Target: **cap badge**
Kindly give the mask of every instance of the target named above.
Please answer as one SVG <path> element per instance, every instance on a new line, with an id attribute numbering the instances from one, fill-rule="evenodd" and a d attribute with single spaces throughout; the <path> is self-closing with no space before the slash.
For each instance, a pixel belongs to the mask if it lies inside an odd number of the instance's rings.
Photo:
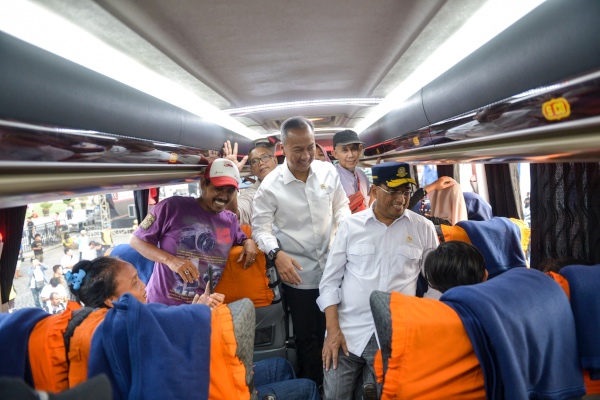
<path id="1" fill-rule="evenodd" d="M 406 176 L 407 175 L 407 171 L 406 170 L 403 166 L 399 168 L 397 172 L 397 176 L 402 178 Z"/>

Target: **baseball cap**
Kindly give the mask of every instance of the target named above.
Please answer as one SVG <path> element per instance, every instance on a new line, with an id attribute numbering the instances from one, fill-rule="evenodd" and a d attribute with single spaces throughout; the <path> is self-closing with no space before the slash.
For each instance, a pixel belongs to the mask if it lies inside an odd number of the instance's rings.
<path id="1" fill-rule="evenodd" d="M 333 140 L 333 144 L 334 150 L 337 145 L 344 145 L 356 143 L 359 144 L 364 144 L 359 138 L 356 132 L 349 130 L 345 130 L 338 132 L 334 135 Z"/>
<path id="2" fill-rule="evenodd" d="M 391 188 L 397 187 L 407 183 L 410 183 L 416 185 L 416 182 L 411 178 L 410 167 L 407 163 L 397 162 L 387 162 L 372 166 L 372 175 L 373 183 L 377 185 L 382 183 Z"/>
<path id="3" fill-rule="evenodd" d="M 47 396 L 41 397 L 38 392 L 27 385 L 24 380 L 12 377 L 0 377 L 0 398 L 4 399 L 37 400 L 44 398 L 51 400 L 108 400 L 112 399 L 112 387 L 110 382 L 105 374 L 100 374 L 81 383 L 71 388 L 57 394 L 44 392 Z"/>
<path id="4" fill-rule="evenodd" d="M 240 179 L 240 175 L 237 166 L 232 161 L 222 158 L 218 158 L 211 162 L 207 167 L 204 174 L 204 179 L 209 179 L 212 184 L 217 187 L 226 186 L 234 186 L 237 190 Z"/>

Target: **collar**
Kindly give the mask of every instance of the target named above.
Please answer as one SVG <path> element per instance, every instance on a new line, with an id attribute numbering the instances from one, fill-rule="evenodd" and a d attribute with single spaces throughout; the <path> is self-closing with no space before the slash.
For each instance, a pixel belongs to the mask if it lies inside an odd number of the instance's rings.
<path id="1" fill-rule="evenodd" d="M 374 210 L 375 206 L 376 200 L 371 204 L 371 206 L 361 213 L 365 213 L 365 217 L 362 224 L 366 225 L 369 220 L 372 220 L 378 223 L 383 224 L 383 222 L 379 221 L 376 217 L 373 210 Z M 409 210 L 407 209 L 406 208 L 402 215 L 395 219 L 390 226 L 390 227 L 396 223 L 398 221 L 404 218 L 406 218 L 410 221 L 411 221 L 411 217 L 409 215 Z"/>
<path id="2" fill-rule="evenodd" d="M 291 182 L 299 180 L 291 173 L 291 172 L 287 163 L 287 158 L 285 158 L 283 163 L 282 165 L 283 173 L 282 171 L 283 183 L 286 185 L 290 183 Z M 311 164 L 308 176 L 307 181 L 313 173 L 313 167 L 311 162 Z"/>

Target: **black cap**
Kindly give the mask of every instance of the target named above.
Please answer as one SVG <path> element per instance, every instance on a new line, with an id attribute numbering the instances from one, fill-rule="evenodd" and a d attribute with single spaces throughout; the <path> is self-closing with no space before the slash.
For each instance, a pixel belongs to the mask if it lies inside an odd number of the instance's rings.
<path id="1" fill-rule="evenodd" d="M 409 183 L 416 185 L 416 182 L 411 177 L 409 164 L 400 162 L 387 162 L 385 163 L 377 164 L 372 167 L 372 176 L 373 182 L 376 186 L 381 183 L 385 183 L 387 187 L 393 188 Z"/>
<path id="2" fill-rule="evenodd" d="M 333 146 L 334 150 L 337 145 L 344 145 L 356 143 L 359 144 L 364 144 L 359 138 L 357 133 L 351 130 L 345 130 L 338 132 L 334 135 L 333 140 Z"/>

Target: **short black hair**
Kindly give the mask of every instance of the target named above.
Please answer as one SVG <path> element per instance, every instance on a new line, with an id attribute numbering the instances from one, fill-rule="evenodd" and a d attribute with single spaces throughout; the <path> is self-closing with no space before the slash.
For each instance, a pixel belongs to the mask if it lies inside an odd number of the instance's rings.
<path id="1" fill-rule="evenodd" d="M 272 154 L 270 155 L 274 155 L 274 152 L 264 143 L 259 143 L 250 149 L 247 155 L 249 156 L 248 162 L 251 162 L 250 157 L 251 153 L 255 150 L 261 148 L 263 148 L 267 150 Z"/>
<path id="2" fill-rule="evenodd" d="M 476 284 L 482 282 L 485 277 L 485 261 L 483 256 L 479 250 L 469 243 L 458 241 L 449 241 L 440 244 L 437 248 L 429 253 L 424 264 L 425 275 L 431 287 L 443 293 L 448 290 L 456 286 Z"/>
<path id="3" fill-rule="evenodd" d="M 57 264 L 52 267 L 54 273 L 56 273 L 57 270 L 63 266 L 59 264 Z"/>
<path id="4" fill-rule="evenodd" d="M 65 254 L 70 250 L 72 249 L 68 247 L 65 247 L 63 250 Z"/>
<path id="5" fill-rule="evenodd" d="M 115 257 L 98 257 L 92 261 L 84 260 L 77 263 L 73 268 L 72 274 L 78 274 L 80 270 L 84 270 L 85 274 L 79 289 L 74 289 L 69 282 L 69 288 L 72 294 L 87 307 L 98 308 L 106 308 L 104 301 L 115 294 L 117 287 L 116 277 L 119 264 L 122 260 Z"/>
<path id="6" fill-rule="evenodd" d="M 281 140 L 282 143 L 285 143 L 290 129 L 305 129 L 309 128 L 314 134 L 314 124 L 308 119 L 304 117 L 299 116 L 289 118 L 283 122 L 280 128 Z"/>
<path id="7" fill-rule="evenodd" d="M 52 287 L 57 287 L 61 282 L 60 283 L 60 278 L 52 277 L 49 282 Z"/>

